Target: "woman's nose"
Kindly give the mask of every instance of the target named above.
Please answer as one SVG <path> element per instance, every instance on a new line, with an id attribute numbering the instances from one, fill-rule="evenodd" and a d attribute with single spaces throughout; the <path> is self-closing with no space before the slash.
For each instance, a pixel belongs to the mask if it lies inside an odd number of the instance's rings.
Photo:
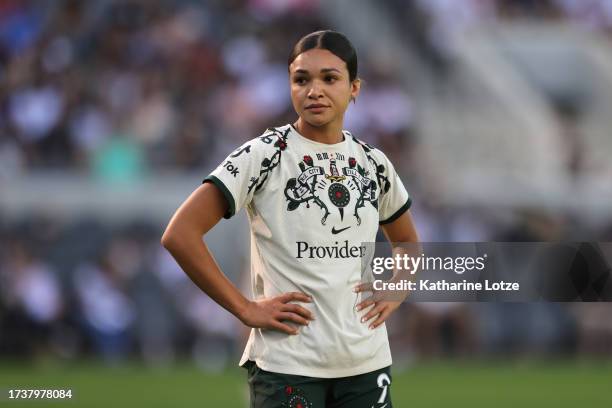
<path id="1" fill-rule="evenodd" d="M 310 97 L 315 98 L 320 96 L 321 94 L 322 89 L 318 81 L 312 81 L 312 84 L 309 90 L 308 95 Z"/>

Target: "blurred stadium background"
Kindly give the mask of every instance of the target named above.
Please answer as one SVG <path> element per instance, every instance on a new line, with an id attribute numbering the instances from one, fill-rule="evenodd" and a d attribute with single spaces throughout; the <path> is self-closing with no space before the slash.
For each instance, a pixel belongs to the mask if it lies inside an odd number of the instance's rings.
<path id="1" fill-rule="evenodd" d="M 357 46 L 364 85 L 359 101 L 349 108 L 346 127 L 359 137 L 383 149 L 397 167 L 414 200 L 413 213 L 423 241 L 612 241 L 612 0 L 332 0 L 83 1 L 5 0 L 0 2 L 0 384 L 2 405 L 8 388 L 63 387 L 74 389 L 74 406 L 164 406 L 168 404 L 234 407 L 246 406 L 245 373 L 235 367 L 245 341 L 246 330 L 195 287 L 158 243 L 162 231 L 176 207 L 233 148 L 269 127 L 295 120 L 289 97 L 286 60 L 291 47 L 303 34 L 328 27 L 344 32 Z M 546 303 L 502 304 L 423 303 L 403 306 L 388 324 L 394 355 L 394 401 L 396 406 L 575 406 L 612 406 L 612 397 L 607 393 L 612 375 L 612 308 L 609 303 L 573 304 Z M 242 214 L 217 226 L 207 240 L 225 273 L 243 288 L 248 274 L 248 238 L 246 217 Z"/>

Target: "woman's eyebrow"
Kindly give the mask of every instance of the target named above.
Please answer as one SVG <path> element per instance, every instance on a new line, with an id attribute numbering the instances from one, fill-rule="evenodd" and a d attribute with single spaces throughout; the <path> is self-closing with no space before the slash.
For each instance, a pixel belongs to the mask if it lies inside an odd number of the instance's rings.
<path id="1" fill-rule="evenodd" d="M 341 71 L 335 68 L 324 68 L 319 72 L 324 73 L 336 71 L 335 72 L 341 73 Z M 309 74 L 309 71 L 304 69 L 298 69 L 293 72 L 297 74 L 299 73 L 302 74 Z"/>

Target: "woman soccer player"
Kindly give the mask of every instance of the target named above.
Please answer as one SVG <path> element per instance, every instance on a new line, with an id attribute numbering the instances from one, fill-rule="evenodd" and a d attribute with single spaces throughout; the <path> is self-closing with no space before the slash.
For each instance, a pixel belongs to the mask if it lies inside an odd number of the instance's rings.
<path id="1" fill-rule="evenodd" d="M 359 140 L 343 129 L 344 115 L 350 101 L 355 100 L 360 90 L 356 52 L 346 37 L 334 31 L 318 31 L 303 37 L 295 46 L 288 61 L 291 97 L 298 119 L 292 124 L 271 128 L 233 151 L 204 181 L 174 214 L 161 241 L 193 281 L 214 300 L 252 329 L 240 365 L 247 368 L 251 394 L 251 407 L 347 407 L 355 408 L 390 407 L 391 357 L 384 321 L 402 302 L 362 296 L 355 288 L 361 281 L 362 242 L 374 242 L 380 224 L 389 242 L 417 242 L 417 236 L 409 210 L 411 200 L 392 165 L 382 152 Z M 251 232 L 251 275 L 254 301 L 246 299 L 220 270 L 201 237 L 223 218 L 230 218 L 244 206 L 248 214 Z"/>

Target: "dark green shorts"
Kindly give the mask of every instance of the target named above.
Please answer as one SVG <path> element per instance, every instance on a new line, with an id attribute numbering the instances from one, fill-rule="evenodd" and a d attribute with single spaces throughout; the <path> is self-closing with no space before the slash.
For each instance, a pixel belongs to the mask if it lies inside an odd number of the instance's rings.
<path id="1" fill-rule="evenodd" d="M 253 361 L 248 361 L 244 366 L 248 371 L 248 379 L 250 390 L 250 408 L 392 408 L 390 393 L 391 378 L 390 367 L 359 375 L 339 378 L 319 378 L 275 373 L 262 370 Z"/>

